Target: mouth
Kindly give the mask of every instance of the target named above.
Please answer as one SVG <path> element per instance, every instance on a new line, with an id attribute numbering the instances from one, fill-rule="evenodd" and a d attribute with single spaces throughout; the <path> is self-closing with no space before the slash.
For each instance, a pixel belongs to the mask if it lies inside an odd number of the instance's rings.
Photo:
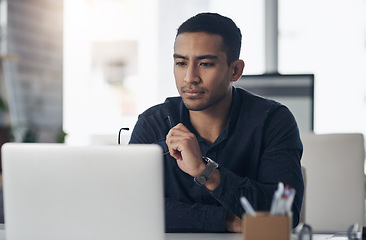
<path id="1" fill-rule="evenodd" d="M 204 90 L 196 89 L 189 89 L 185 88 L 187 89 L 182 89 L 182 92 L 186 97 L 191 98 L 197 98 L 204 94 L 205 91 Z"/>

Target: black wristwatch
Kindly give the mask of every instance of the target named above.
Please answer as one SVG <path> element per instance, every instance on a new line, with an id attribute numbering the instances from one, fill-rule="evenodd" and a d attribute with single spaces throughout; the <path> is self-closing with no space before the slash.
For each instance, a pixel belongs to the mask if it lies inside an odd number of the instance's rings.
<path id="1" fill-rule="evenodd" d="M 200 186 L 204 185 L 209 178 L 215 170 L 215 169 L 219 167 L 219 164 L 218 164 L 211 159 L 207 157 L 203 157 L 203 160 L 207 162 L 206 168 L 203 171 L 198 177 L 194 178 L 194 181 Z"/>

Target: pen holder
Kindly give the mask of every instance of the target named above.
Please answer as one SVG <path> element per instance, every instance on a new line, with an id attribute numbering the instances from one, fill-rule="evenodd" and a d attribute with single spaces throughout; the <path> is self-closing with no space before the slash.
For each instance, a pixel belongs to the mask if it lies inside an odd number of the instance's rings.
<path id="1" fill-rule="evenodd" d="M 292 215 L 280 216 L 272 215 L 268 212 L 256 212 L 256 216 L 252 216 L 245 214 L 243 216 L 243 222 L 242 220 L 243 227 L 242 231 L 244 240 L 291 240 L 292 219 Z"/>

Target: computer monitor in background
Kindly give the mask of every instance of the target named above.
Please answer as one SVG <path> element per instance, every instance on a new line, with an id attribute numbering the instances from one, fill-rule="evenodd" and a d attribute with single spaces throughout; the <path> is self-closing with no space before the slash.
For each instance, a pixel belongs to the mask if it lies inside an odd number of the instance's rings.
<path id="1" fill-rule="evenodd" d="M 313 131 L 314 127 L 314 74 L 288 74 L 284 75 L 280 74 L 264 74 L 262 75 L 243 75 L 238 81 L 234 83 L 234 86 L 240 87 L 258 95 L 275 100 L 287 106 L 291 111 L 295 117 L 299 126 L 300 132 L 308 132 Z"/>

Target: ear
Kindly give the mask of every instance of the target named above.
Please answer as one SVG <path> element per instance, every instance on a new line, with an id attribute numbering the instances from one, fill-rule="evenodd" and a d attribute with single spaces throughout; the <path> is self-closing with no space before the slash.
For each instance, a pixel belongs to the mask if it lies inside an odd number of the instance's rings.
<path id="1" fill-rule="evenodd" d="M 236 60 L 231 63 L 231 71 L 232 75 L 231 76 L 231 80 L 232 82 L 236 82 L 242 76 L 245 65 L 244 61 L 239 59 L 240 60 Z"/>

